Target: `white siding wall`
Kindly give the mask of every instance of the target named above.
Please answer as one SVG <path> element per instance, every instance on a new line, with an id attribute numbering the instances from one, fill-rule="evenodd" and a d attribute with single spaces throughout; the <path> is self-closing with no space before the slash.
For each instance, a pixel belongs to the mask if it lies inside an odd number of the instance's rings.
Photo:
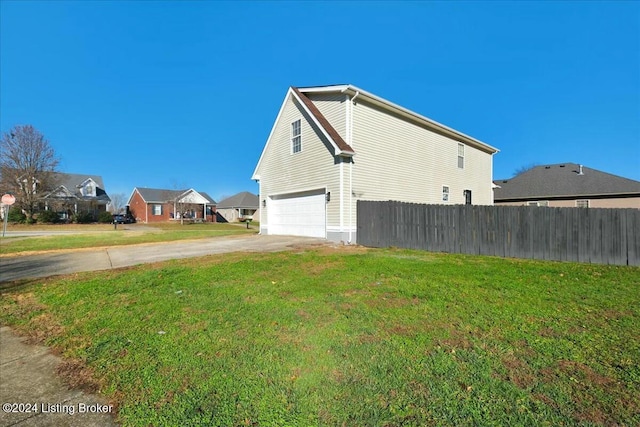
<path id="1" fill-rule="evenodd" d="M 328 142 L 311 123 L 311 119 L 296 101 L 289 99 L 286 103 L 263 157 L 260 169 L 257 173 L 261 178 L 260 183 L 261 228 L 264 232 L 269 227 L 267 222 L 269 205 L 268 196 L 324 188 L 331 193 L 331 200 L 327 205 L 327 225 L 332 228 L 339 224 L 339 205 L 338 201 L 339 185 L 339 164 L 334 163 L 334 158 L 327 146 Z M 301 129 L 302 151 L 294 154 L 291 150 L 291 123 L 301 118 Z M 262 200 L 267 200 L 267 207 L 262 208 Z"/>
<path id="2" fill-rule="evenodd" d="M 352 146 L 355 151 L 353 177 L 353 190 L 358 198 L 366 200 L 396 200 L 419 203 L 442 203 L 442 185 L 450 187 L 449 204 L 460 204 L 464 202 L 463 190 L 472 190 L 472 204 L 492 205 L 492 155 L 465 144 L 465 169 L 458 169 L 458 141 L 446 137 L 402 119 L 383 112 L 376 107 L 365 102 L 356 102 L 353 108 L 354 121 Z"/>
<path id="3" fill-rule="evenodd" d="M 346 95 L 338 92 L 336 93 L 323 94 L 311 93 L 307 94 L 308 97 L 338 133 L 345 141 L 347 140 L 346 131 Z"/>

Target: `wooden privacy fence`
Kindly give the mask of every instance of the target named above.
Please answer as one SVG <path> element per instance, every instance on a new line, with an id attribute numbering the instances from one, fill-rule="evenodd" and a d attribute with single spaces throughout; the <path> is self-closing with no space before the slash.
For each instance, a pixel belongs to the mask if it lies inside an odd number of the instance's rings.
<path id="1" fill-rule="evenodd" d="M 550 208 L 546 207 L 518 206 L 427 205 L 390 201 L 357 201 L 357 243 L 365 246 L 376 247 L 397 247 L 456 253 L 488 255 L 507 257 L 622 265 L 640 265 L 640 209 L 628 209 Z"/>

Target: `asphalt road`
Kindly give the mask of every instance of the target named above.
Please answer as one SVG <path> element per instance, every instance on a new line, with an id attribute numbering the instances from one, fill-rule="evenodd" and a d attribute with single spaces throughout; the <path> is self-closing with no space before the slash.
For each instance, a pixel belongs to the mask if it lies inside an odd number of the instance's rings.
<path id="1" fill-rule="evenodd" d="M 0 256 L 0 283 L 19 279 L 36 278 L 87 271 L 105 270 L 174 259 L 195 257 L 221 253 L 245 251 L 250 252 L 270 252 L 286 250 L 304 246 L 330 245 L 325 239 L 291 236 L 242 235 L 196 240 L 124 246 L 118 246 L 100 249 L 61 251 L 32 255 Z"/>

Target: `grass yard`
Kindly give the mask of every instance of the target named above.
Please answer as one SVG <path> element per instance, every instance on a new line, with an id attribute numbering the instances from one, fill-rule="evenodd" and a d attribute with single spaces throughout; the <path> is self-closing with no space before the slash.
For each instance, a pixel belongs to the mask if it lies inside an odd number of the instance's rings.
<path id="1" fill-rule="evenodd" d="M 78 234 L 59 235 L 61 234 L 38 237 L 10 237 L 0 238 L 0 255 L 14 255 L 20 253 L 24 253 L 45 251 L 127 245 L 145 243 L 152 243 L 223 236 L 238 234 L 254 234 L 258 231 L 255 223 L 248 230 L 244 224 L 214 223 L 193 224 L 165 223 L 160 223 L 151 225 L 135 224 L 118 225 L 116 230 L 112 224 L 68 225 L 53 225 L 21 226 L 13 227 L 11 231 L 67 231 L 78 232 Z"/>
<path id="2" fill-rule="evenodd" d="M 229 254 L 32 282 L 0 295 L 0 321 L 57 349 L 68 361 L 69 380 L 98 388 L 119 407 L 118 421 L 127 426 L 203 425 L 208 426 L 399 426 L 460 425 L 534 426 L 581 425 L 639 426 L 640 420 L 640 269 L 440 254 L 394 249 L 385 250 L 341 247 L 266 254 Z"/>

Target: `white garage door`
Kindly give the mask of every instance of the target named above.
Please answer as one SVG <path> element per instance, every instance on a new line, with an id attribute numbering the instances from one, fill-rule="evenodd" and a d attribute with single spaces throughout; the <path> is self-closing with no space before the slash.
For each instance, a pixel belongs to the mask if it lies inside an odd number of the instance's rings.
<path id="1" fill-rule="evenodd" d="M 268 208 L 268 233 L 276 235 L 291 235 L 317 237 L 326 238 L 326 215 L 325 192 L 323 188 L 322 190 L 275 196 L 270 197 Z"/>

